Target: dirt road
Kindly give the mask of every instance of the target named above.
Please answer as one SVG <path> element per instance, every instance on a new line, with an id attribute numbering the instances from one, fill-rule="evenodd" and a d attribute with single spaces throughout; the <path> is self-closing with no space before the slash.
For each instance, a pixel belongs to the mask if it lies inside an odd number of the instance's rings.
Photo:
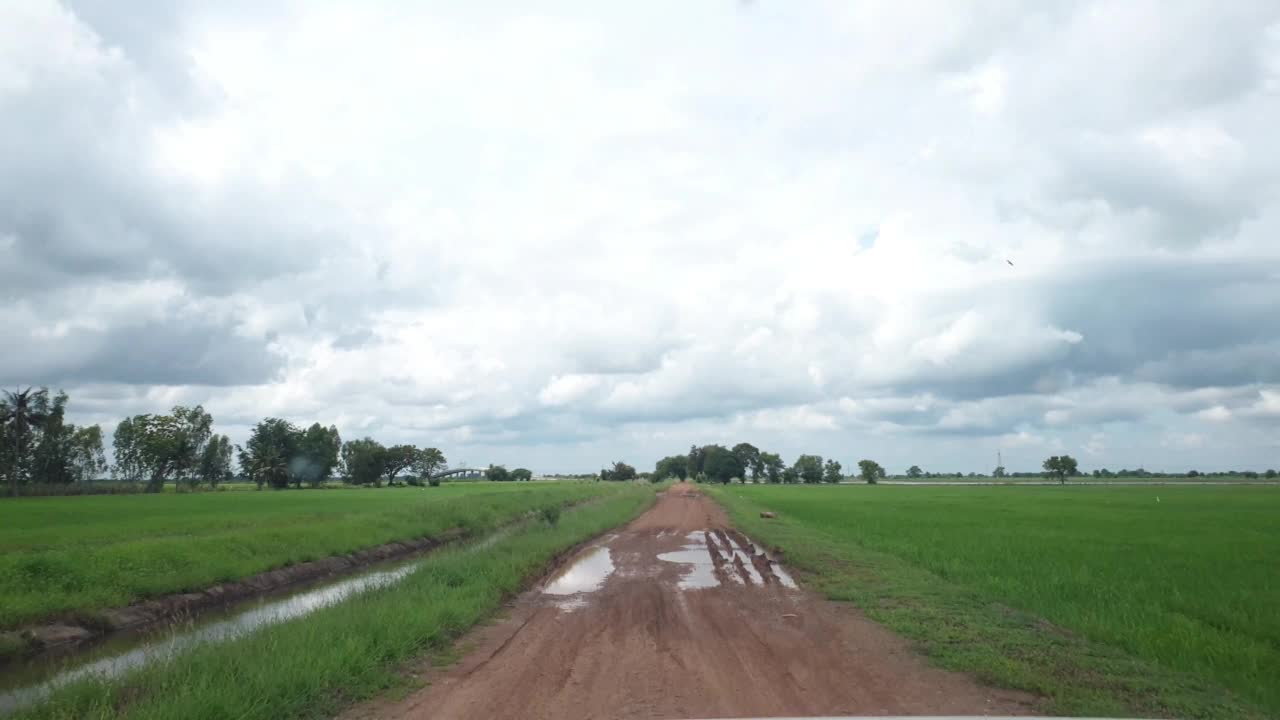
<path id="1" fill-rule="evenodd" d="M 971 678 L 928 667 L 901 639 L 850 609 L 834 605 L 796 588 L 784 569 L 730 527 L 719 507 L 683 483 L 662 496 L 655 507 L 626 527 L 577 553 L 548 582 L 519 598 L 508 618 L 471 634 L 471 649 L 457 665 L 430 678 L 431 685 L 401 700 L 384 700 L 356 708 L 349 717 L 482 719 L 499 718 L 692 718 L 797 715 L 961 714 L 1035 715 L 1031 697 L 984 687 Z"/>

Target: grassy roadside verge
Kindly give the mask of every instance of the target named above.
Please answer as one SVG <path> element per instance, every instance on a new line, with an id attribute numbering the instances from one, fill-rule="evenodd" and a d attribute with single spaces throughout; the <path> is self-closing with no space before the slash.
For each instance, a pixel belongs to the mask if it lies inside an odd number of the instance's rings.
<path id="1" fill-rule="evenodd" d="M 601 501 L 565 511 L 554 526 L 540 521 L 493 543 L 447 550 L 428 557 L 420 568 L 396 586 L 374 591 L 298 620 L 275 626 L 239 641 L 200 647 L 163 666 L 144 669 L 115 684 L 87 682 L 61 689 L 44 704 L 16 716 L 28 718 L 282 718 L 330 716 L 348 704 L 398 684 L 397 668 L 402 662 L 423 653 L 444 648 L 471 626 L 494 612 L 507 599 L 531 582 L 558 553 L 635 516 L 653 502 L 653 488 L 629 485 L 605 496 Z"/>
<path id="2" fill-rule="evenodd" d="M 95 612 L 163 594 L 198 590 L 275 568 L 346 553 L 394 541 L 438 536 L 455 528 L 467 533 L 481 533 L 542 506 L 563 506 L 616 491 L 602 483 L 490 483 L 422 488 L 385 488 L 373 490 L 300 491 L 32 498 L 0 503 L 0 631 L 68 612 L 91 617 Z"/>
<path id="3" fill-rule="evenodd" d="M 1026 690 L 1045 696 L 1050 714 L 1182 718 L 1259 718 L 1276 716 L 1274 675 L 1267 672 L 1272 644 L 1263 596 L 1267 593 L 1266 564 L 1253 568 L 1254 612 L 1236 621 L 1254 623 L 1253 638 L 1234 628 L 1195 622 L 1193 635 L 1177 623 L 1191 605 L 1183 604 L 1165 620 L 1151 613 L 1198 590 L 1215 600 L 1233 588 L 1207 587 L 1216 580 L 1229 581 L 1237 559 L 1223 550 L 1242 548 L 1228 543 L 1218 547 L 1202 538 L 1222 566 L 1212 577 L 1199 577 L 1195 550 L 1175 546 L 1182 526 L 1194 526 L 1198 519 L 1178 513 L 1225 513 L 1236 525 L 1221 531 L 1238 534 L 1252 553 L 1267 543 L 1239 508 L 1215 507 L 1210 495 L 1187 496 L 1185 508 L 1166 497 L 1157 528 L 1142 523 L 1146 505 L 1129 507 L 1123 490 L 1101 489 L 1102 503 L 1083 495 L 1046 497 L 1039 489 L 994 490 L 960 489 L 937 494 L 922 488 L 732 488 L 708 488 L 744 532 L 785 552 L 786 562 L 806 584 L 830 598 L 854 603 L 871 617 L 915 642 L 920 651 L 941 667 L 972 673 L 989 684 Z M 1161 642 L 1186 644 L 1183 655 L 1171 655 L 1190 667 L 1172 667 L 1145 654 L 1157 648 L 1132 641 L 1149 635 Z M 1178 573 L 1187 573 L 1181 598 L 1149 597 L 1156 610 L 1130 606 L 1155 582 L 1183 582 Z M 1240 644 L 1231 656 L 1216 656 L 1215 633 Z M 1234 675 L 1234 689 L 1219 679 L 1228 662 L 1253 678 Z M 1173 552 L 1156 552 L 1139 541 L 1152 533 L 1153 542 L 1171 542 Z M 761 520 L 759 510 L 778 511 L 778 519 Z M 1089 594 L 1084 598 L 1069 594 L 1073 588 Z M 1259 499 L 1242 497 L 1238 501 L 1257 505 Z M 1004 491 L 1003 497 L 973 495 Z M 1257 516 L 1265 523 L 1265 502 Z"/>

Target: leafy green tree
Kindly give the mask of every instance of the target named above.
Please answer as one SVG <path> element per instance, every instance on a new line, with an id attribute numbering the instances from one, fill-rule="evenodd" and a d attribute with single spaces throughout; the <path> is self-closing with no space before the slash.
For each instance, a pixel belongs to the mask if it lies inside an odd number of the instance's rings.
<path id="1" fill-rule="evenodd" d="M 287 488 L 290 482 L 289 467 L 289 459 L 280 448 L 273 445 L 265 445 L 250 456 L 249 474 L 255 481 L 260 489 L 265 484 L 275 489 Z"/>
<path id="2" fill-rule="evenodd" d="M 907 477 L 913 479 L 917 479 L 923 476 L 924 472 L 918 465 L 913 465 L 907 470 L 906 475 Z"/>
<path id="3" fill-rule="evenodd" d="M 704 472 L 704 465 L 706 453 L 706 447 L 699 447 L 695 445 L 691 447 L 688 457 L 687 468 L 687 476 L 695 478 Z"/>
<path id="4" fill-rule="evenodd" d="M 1043 463 L 1043 468 L 1047 474 L 1058 479 L 1061 484 L 1065 484 L 1066 478 L 1077 474 L 1078 469 L 1078 465 L 1076 460 L 1070 456 L 1066 455 L 1060 456 L 1052 456 L 1046 459 Z"/>
<path id="5" fill-rule="evenodd" d="M 140 482 L 146 477 L 146 468 L 141 455 L 141 423 L 135 424 L 135 420 L 141 416 L 125 417 L 118 423 L 113 436 L 115 463 L 112 468 L 112 473 L 115 478 L 132 482 Z"/>
<path id="6" fill-rule="evenodd" d="M 1001 465 L 996 467 L 993 471 L 992 476 L 995 478 L 1002 478 L 1006 477 L 1007 473 L 1006 468 Z"/>
<path id="7" fill-rule="evenodd" d="M 180 453 L 180 461 L 177 472 L 176 479 L 180 481 L 190 481 L 197 469 L 200 457 L 206 444 L 212 435 L 212 416 L 198 405 L 193 407 L 175 406 L 171 411 L 178 430 Z"/>
<path id="8" fill-rule="evenodd" d="M 884 469 L 880 465 L 873 460 L 859 460 L 859 477 L 864 480 L 867 484 L 876 484 L 880 478 L 884 478 L 886 474 Z"/>
<path id="9" fill-rule="evenodd" d="M 293 456 L 290 461 L 290 479 L 296 487 L 305 482 L 314 487 L 318 487 L 330 478 L 339 464 L 342 445 L 342 441 L 336 426 L 325 427 L 316 422 L 298 434 Z"/>
<path id="10" fill-rule="evenodd" d="M 402 472 L 410 467 L 416 462 L 418 451 L 416 447 L 410 444 L 399 444 L 387 448 L 384 457 L 385 464 L 384 468 L 389 484 L 394 486 L 396 477 Z"/>
<path id="11" fill-rule="evenodd" d="M 785 466 L 781 457 L 777 454 L 766 452 L 760 452 L 760 462 L 765 480 L 771 484 L 777 484 L 781 482 Z"/>
<path id="12" fill-rule="evenodd" d="M 27 482 L 36 483 L 65 484 L 72 482 L 70 463 L 70 440 L 76 428 L 65 423 L 65 409 L 68 398 L 65 392 L 59 392 L 51 398 L 43 387 L 36 397 L 36 408 L 43 418 L 39 425 L 30 429 L 28 441 L 24 444 L 31 452 L 23 459 L 27 466 L 22 474 Z"/>
<path id="13" fill-rule="evenodd" d="M 65 392 L 59 392 L 50 400 L 48 392 L 42 392 L 36 399 L 36 409 L 44 418 L 38 427 L 33 428 L 27 445 L 31 451 L 25 459 L 27 467 L 21 474 L 30 482 L 64 484 L 95 479 L 105 468 L 105 455 L 103 450 L 101 429 L 97 426 L 78 427 L 65 421 L 65 413 L 68 397 Z"/>
<path id="14" fill-rule="evenodd" d="M 206 445 L 200 457 L 195 478 L 195 484 L 207 483 L 210 487 L 215 488 L 220 484 L 231 479 L 232 446 L 229 439 L 226 435 L 213 434 Z"/>
<path id="15" fill-rule="evenodd" d="M 751 444 L 743 442 L 734 446 L 731 451 L 743 469 L 742 477 L 745 481 L 746 471 L 750 471 L 752 480 L 758 483 L 763 473 L 763 467 L 760 456 L 760 450 Z"/>
<path id="16" fill-rule="evenodd" d="M 823 481 L 832 484 L 837 484 L 843 479 L 841 463 L 828 459 L 824 465 Z"/>
<path id="17" fill-rule="evenodd" d="M 76 427 L 71 437 L 70 464 L 73 481 L 84 482 L 96 479 L 108 470 L 108 464 L 105 457 L 102 429 L 96 425 Z"/>
<path id="18" fill-rule="evenodd" d="M 729 450 L 719 445 L 711 445 L 704 448 L 705 452 L 703 469 L 708 481 L 719 482 L 727 484 L 734 478 L 742 479 L 745 474 L 745 469 L 739 457 Z"/>
<path id="19" fill-rule="evenodd" d="M 514 481 L 531 481 L 533 474 L 529 469 L 523 468 L 518 468 L 511 471 L 511 479 Z"/>
<path id="20" fill-rule="evenodd" d="M 1265 479 L 1276 479 L 1278 472 L 1274 469 L 1269 469 L 1265 471 Z"/>
<path id="21" fill-rule="evenodd" d="M 499 482 L 505 482 L 512 479 L 508 470 L 503 465 L 494 465 L 490 464 L 484 473 L 487 480 Z"/>
<path id="22" fill-rule="evenodd" d="M 367 437 L 347 442 L 342 445 L 342 460 L 347 472 L 347 480 L 353 484 L 364 485 L 373 484 L 379 487 L 386 467 L 385 456 L 386 448 L 375 440 Z"/>
<path id="23" fill-rule="evenodd" d="M 418 451 L 413 467 L 414 472 L 431 486 L 439 486 L 440 480 L 435 476 L 447 469 L 447 463 L 444 454 L 438 448 L 423 448 Z"/>
<path id="24" fill-rule="evenodd" d="M 791 467 L 786 467 L 782 472 L 782 482 L 785 484 L 797 484 L 801 482 L 801 478 L 797 469 L 793 466 Z"/>
<path id="25" fill-rule="evenodd" d="M 303 431 L 283 418 L 266 418 L 255 425 L 246 444 L 247 465 L 244 458 L 240 463 L 245 472 L 260 487 L 265 484 L 276 489 L 288 488 L 290 484 L 300 486 L 308 463 L 302 456 Z"/>
<path id="26" fill-rule="evenodd" d="M 688 479 L 688 464 L 689 460 L 688 456 L 682 455 L 675 455 L 662 458 L 656 463 L 653 475 L 655 481 L 661 481 L 670 478 L 676 478 L 682 480 Z"/>
<path id="27" fill-rule="evenodd" d="M 622 482 L 635 480 L 637 477 L 637 470 L 632 466 L 623 462 L 619 461 L 613 463 L 612 468 L 601 470 L 601 479 L 607 481 L 617 481 Z"/>
<path id="28" fill-rule="evenodd" d="M 170 415 L 138 415 L 123 420 L 117 428 L 114 439 L 118 475 L 134 480 L 146 479 L 148 492 L 159 492 L 167 480 L 173 479 L 177 482 L 189 481 L 195 474 L 205 447 L 211 436 L 212 417 L 200 406 L 191 407 L 175 406 Z"/>
<path id="29" fill-rule="evenodd" d="M 794 462 L 793 467 L 801 481 L 806 484 L 817 484 L 821 482 L 823 477 L 823 458 L 818 455 L 811 455 L 803 454 Z"/>

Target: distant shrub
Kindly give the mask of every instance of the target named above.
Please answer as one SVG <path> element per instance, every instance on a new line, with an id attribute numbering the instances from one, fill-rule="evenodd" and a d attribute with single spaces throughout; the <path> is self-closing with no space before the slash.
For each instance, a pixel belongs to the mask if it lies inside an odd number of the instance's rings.
<path id="1" fill-rule="evenodd" d="M 557 525 L 561 513 L 561 509 L 559 505 L 549 505 L 541 508 L 540 510 L 540 514 L 543 520 L 547 522 L 547 524 L 553 526 Z"/>
<path id="2" fill-rule="evenodd" d="M 432 487 L 438 487 L 441 483 L 441 478 L 433 476 L 428 479 L 428 485 Z"/>

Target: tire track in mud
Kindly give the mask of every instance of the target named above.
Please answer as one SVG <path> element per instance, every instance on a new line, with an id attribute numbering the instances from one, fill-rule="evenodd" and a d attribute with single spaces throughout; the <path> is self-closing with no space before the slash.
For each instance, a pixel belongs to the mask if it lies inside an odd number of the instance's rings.
<path id="1" fill-rule="evenodd" d="M 550 578 L 515 601 L 508 618 L 470 633 L 464 644 L 472 648 L 453 668 L 423 672 L 431 685 L 404 698 L 375 700 L 350 710 L 346 718 L 661 718 L 900 714 L 971 715 L 1035 715 L 1035 697 L 986 687 L 969 677 L 932 668 L 912 652 L 907 642 L 848 607 L 822 600 L 800 589 L 766 551 L 731 526 L 719 507 L 685 483 L 664 494 L 653 508 L 619 531 L 585 547 Z"/>

